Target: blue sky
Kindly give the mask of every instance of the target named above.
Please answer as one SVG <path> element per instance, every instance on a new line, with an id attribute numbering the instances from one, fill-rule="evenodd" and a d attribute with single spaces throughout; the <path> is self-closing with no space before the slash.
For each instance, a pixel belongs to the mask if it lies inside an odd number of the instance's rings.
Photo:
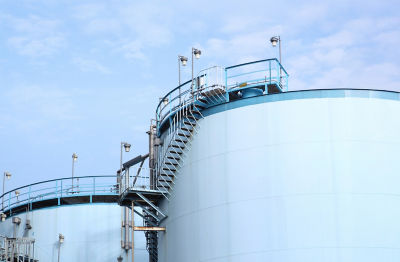
<path id="1" fill-rule="evenodd" d="M 271 47 L 268 40 L 272 35 L 280 35 L 282 39 L 283 64 L 290 75 L 289 90 L 317 88 L 367 88 L 400 90 L 400 1 L 200 1 L 58 1 L 23 0 L 19 1 L 0 1 L 0 171 L 10 171 L 13 175 L 6 188 L 43 180 L 71 176 L 71 154 L 77 151 L 76 176 L 114 174 L 119 164 L 119 145 L 121 140 L 129 141 L 134 148 L 125 158 L 147 153 L 147 130 L 160 97 L 178 84 L 177 54 L 189 56 L 192 45 L 201 49 L 204 55 L 197 61 L 195 71 L 213 65 L 226 66 L 242 62 L 278 56 L 277 49 Z M 183 80 L 190 79 L 190 67 L 184 67 Z"/>

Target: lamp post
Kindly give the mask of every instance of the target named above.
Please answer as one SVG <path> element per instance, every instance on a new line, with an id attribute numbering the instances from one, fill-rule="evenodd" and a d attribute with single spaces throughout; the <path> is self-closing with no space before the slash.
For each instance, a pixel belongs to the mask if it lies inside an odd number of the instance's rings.
<path id="1" fill-rule="evenodd" d="M 20 191 L 17 190 L 16 192 L 15 190 L 15 195 L 18 203 L 19 199 L 18 198 L 20 194 Z"/>
<path id="2" fill-rule="evenodd" d="M 10 172 L 5 171 L 3 177 L 3 191 L 2 196 L 3 194 L 2 201 L 2 211 L 4 211 L 4 197 L 5 189 L 5 185 L 6 177 L 8 181 L 11 177 L 12 176 Z"/>
<path id="3" fill-rule="evenodd" d="M 201 50 L 197 49 L 193 47 L 192 48 L 192 75 L 191 92 L 193 96 L 193 100 L 194 98 L 194 82 L 193 84 L 194 78 L 194 56 L 197 59 L 199 59 L 201 54 Z"/>
<path id="4" fill-rule="evenodd" d="M 181 63 L 182 65 L 182 66 L 186 66 L 188 58 L 184 56 L 178 55 L 178 66 L 179 78 L 178 82 L 179 84 L 179 104 L 181 104 L 181 86 L 180 88 L 181 82 Z"/>
<path id="5" fill-rule="evenodd" d="M 280 86 L 282 83 L 282 67 L 281 50 L 281 40 L 280 36 L 274 36 L 270 38 L 270 41 L 273 47 L 276 47 L 277 43 L 279 46 L 279 57 L 280 69 L 279 73 L 280 71 Z"/>
<path id="6" fill-rule="evenodd" d="M 64 242 L 64 237 L 65 239 L 64 234 L 63 236 L 60 232 L 59 237 L 59 242 L 58 257 L 58 262 L 60 261 L 60 252 L 61 246 Z"/>
<path id="7" fill-rule="evenodd" d="M 179 76 L 179 80 L 178 82 L 180 86 L 181 82 L 181 72 L 180 67 L 181 69 L 181 63 L 182 65 L 182 66 L 186 66 L 187 64 L 187 62 L 188 58 L 184 56 L 178 55 L 178 68 Z"/>
<path id="8" fill-rule="evenodd" d="M 75 153 L 73 153 L 72 156 L 72 194 L 74 190 L 74 181 L 73 183 L 74 175 L 74 164 L 77 160 L 78 159 L 78 155 Z"/>
<path id="9" fill-rule="evenodd" d="M 120 169 L 119 176 L 122 176 L 122 165 L 123 157 L 122 159 L 123 155 L 123 147 L 125 150 L 125 152 L 129 152 L 131 147 L 131 144 L 130 144 L 126 142 L 121 142 L 120 151 Z M 125 178 L 125 181 L 127 181 L 127 178 Z"/>

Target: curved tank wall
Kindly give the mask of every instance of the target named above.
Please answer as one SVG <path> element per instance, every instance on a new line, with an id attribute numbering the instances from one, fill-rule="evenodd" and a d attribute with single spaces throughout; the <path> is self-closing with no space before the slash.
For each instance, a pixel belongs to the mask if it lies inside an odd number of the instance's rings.
<path id="1" fill-rule="evenodd" d="M 29 213 L 21 213 L 16 216 L 21 218 L 22 222 L 17 228 L 16 233 L 16 237 L 30 237 L 35 239 L 35 250 L 36 258 L 41 262 L 50 262 L 57 261 L 58 251 L 59 246 L 58 241 L 58 236 L 60 232 L 65 236 L 65 240 L 60 249 L 60 262 L 84 262 L 91 261 L 102 262 L 117 261 L 117 257 L 121 255 L 124 261 L 131 261 L 131 253 L 127 253 L 121 249 L 121 207 L 114 203 L 93 203 L 91 204 L 83 204 L 58 206 L 30 211 Z M 148 261 L 148 256 L 145 246 L 145 239 L 143 234 L 135 234 L 135 257 L 136 261 Z M 0 223 L 0 235 L 4 235 L 9 237 L 13 236 L 14 230 L 11 216 L 6 221 Z M 31 220 L 32 229 L 28 230 L 25 227 L 27 217 Z M 139 221 L 139 217 L 135 217 L 136 221 Z"/>
<path id="2" fill-rule="evenodd" d="M 400 109 L 399 94 L 381 91 L 355 90 L 327 90 L 323 91 L 308 91 L 249 98 L 211 108 L 203 113 L 207 116 L 199 122 L 200 126 L 173 190 L 171 201 L 163 203 L 163 208 L 168 210 L 168 217 L 162 224 L 167 227 L 167 234 L 160 234 L 159 248 L 160 262 L 210 261 L 221 262 L 229 261 L 314 262 L 327 261 L 400 261 Z"/>

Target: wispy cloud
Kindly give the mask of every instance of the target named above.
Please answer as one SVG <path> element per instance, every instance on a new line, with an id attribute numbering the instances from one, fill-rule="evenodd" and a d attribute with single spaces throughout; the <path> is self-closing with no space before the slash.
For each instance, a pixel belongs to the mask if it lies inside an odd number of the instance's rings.
<path id="1" fill-rule="evenodd" d="M 126 59 L 146 61 L 146 49 L 160 47 L 168 43 L 172 40 L 173 33 L 171 27 L 171 10 L 164 5 L 157 5 L 153 3 L 140 2 L 136 2 L 120 6 L 99 4 L 83 5 L 76 8 L 76 13 L 75 17 L 83 23 L 83 32 L 87 34 L 100 36 L 104 35 L 113 36 L 112 38 L 105 41 L 111 47 L 113 51 L 122 54 Z M 85 15 L 87 9 L 91 10 Z"/>
<path id="2" fill-rule="evenodd" d="M 64 34 L 60 32 L 60 28 L 61 22 L 54 19 L 48 19 L 41 17 L 32 15 L 25 18 L 18 18 L 10 15 L 6 15 L 2 17 L 12 31 L 11 36 L 7 39 L 8 46 L 14 49 L 21 55 L 33 57 L 49 56 L 60 51 L 60 49 L 66 46 Z"/>
<path id="3" fill-rule="evenodd" d="M 73 62 L 81 71 L 86 72 L 98 72 L 104 74 L 109 74 L 111 73 L 110 69 L 104 66 L 98 62 L 94 60 L 90 59 L 86 59 L 78 57 L 73 59 Z"/>
<path id="4" fill-rule="evenodd" d="M 9 108 L 9 112 L 20 113 L 22 117 L 24 115 L 29 118 L 34 115 L 34 119 L 53 120 L 69 120 L 79 118 L 79 115 L 75 109 L 73 101 L 72 93 L 62 89 L 54 87 L 46 88 L 34 85 L 24 85 L 8 90 L 4 95 L 7 99 Z"/>

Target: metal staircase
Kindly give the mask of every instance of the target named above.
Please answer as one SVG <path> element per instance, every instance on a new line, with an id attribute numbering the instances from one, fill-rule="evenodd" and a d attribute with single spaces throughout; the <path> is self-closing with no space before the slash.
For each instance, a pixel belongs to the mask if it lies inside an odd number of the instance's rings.
<path id="1" fill-rule="evenodd" d="M 156 188 L 163 192 L 164 197 L 169 200 L 173 192 L 173 186 L 178 175 L 185 162 L 188 153 L 191 147 L 194 135 L 199 131 L 200 127 L 199 121 L 204 117 L 202 111 L 212 105 L 221 103 L 226 101 L 226 91 L 224 77 L 224 69 L 216 66 L 201 71 L 191 84 L 190 88 L 183 91 L 179 90 L 179 104 L 173 104 L 173 101 L 167 102 L 172 105 L 172 109 L 165 115 L 169 115 L 167 119 L 168 123 L 164 121 L 164 125 L 168 125 L 167 129 L 162 135 L 158 150 L 158 157 L 156 163 Z M 157 132 L 160 136 L 162 132 Z M 160 114 L 163 110 L 161 107 Z"/>
<path id="2" fill-rule="evenodd" d="M 156 187 L 163 192 L 163 196 L 168 200 L 171 195 L 174 182 L 178 174 L 180 169 L 183 165 L 184 159 L 187 155 L 187 153 L 192 143 L 193 135 L 198 132 L 200 126 L 198 122 L 203 116 L 201 112 L 206 106 L 202 103 L 196 102 L 184 107 L 176 113 L 171 122 L 171 125 L 168 131 L 169 132 L 166 139 L 164 139 L 164 143 L 159 160 L 157 163 L 157 182 Z"/>

